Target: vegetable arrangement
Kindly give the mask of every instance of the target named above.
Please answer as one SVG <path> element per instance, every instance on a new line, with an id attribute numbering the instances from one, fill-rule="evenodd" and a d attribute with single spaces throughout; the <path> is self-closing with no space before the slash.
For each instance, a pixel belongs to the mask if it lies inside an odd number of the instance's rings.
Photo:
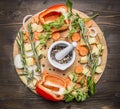
<path id="1" fill-rule="evenodd" d="M 23 80 L 26 85 L 36 93 L 48 100 L 57 101 L 64 100 L 65 102 L 69 102 L 75 99 L 77 101 L 85 101 L 90 95 L 94 95 L 96 92 L 95 85 L 95 75 L 99 75 L 103 72 L 104 68 L 102 64 L 103 59 L 102 59 L 105 48 L 104 41 L 105 41 L 103 33 L 100 37 L 99 32 L 93 24 L 93 20 L 92 19 L 99 15 L 97 14 L 89 18 L 82 18 L 82 16 L 78 13 L 72 11 L 72 3 L 68 0 L 66 0 L 66 5 L 62 4 L 55 5 L 41 12 L 34 16 L 28 15 L 28 17 L 31 17 L 29 21 L 30 22 L 25 23 L 25 21 L 27 17 L 23 20 L 23 27 L 18 34 L 16 41 L 18 49 L 18 51 L 15 55 L 14 59 L 14 63 L 16 68 L 19 73 L 20 78 Z M 51 71 L 46 70 L 48 66 L 44 67 L 41 60 L 46 57 L 45 50 L 46 46 L 48 45 L 50 41 L 54 42 L 59 40 L 64 40 L 70 42 L 77 42 L 77 46 L 75 50 L 77 57 L 75 64 L 70 67 L 70 71 L 67 70 L 63 71 L 65 72 L 65 76 L 63 76 L 59 75 L 58 70 Z M 65 37 L 61 35 L 61 34 L 66 31 L 67 31 L 67 33 Z M 77 60 L 79 62 L 76 64 Z M 98 38 L 102 37 L 102 39 Z M 57 74 L 54 73 L 56 72 Z"/>

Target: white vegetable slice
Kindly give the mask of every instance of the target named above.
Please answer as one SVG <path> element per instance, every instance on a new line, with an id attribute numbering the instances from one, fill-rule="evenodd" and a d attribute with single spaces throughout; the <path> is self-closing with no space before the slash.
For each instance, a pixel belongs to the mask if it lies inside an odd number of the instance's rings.
<path id="1" fill-rule="evenodd" d="M 92 27 L 90 28 L 89 29 L 89 35 L 92 37 L 96 37 L 98 33 L 96 29 L 97 28 Z"/>
<path id="2" fill-rule="evenodd" d="M 28 66 L 31 66 L 35 64 L 34 61 L 35 60 L 31 57 L 27 58 L 26 57 L 26 62 Z"/>
<path id="3" fill-rule="evenodd" d="M 99 57 L 98 60 L 98 67 L 100 65 L 102 61 L 102 57 Z"/>
<path id="4" fill-rule="evenodd" d="M 40 45 L 40 41 L 36 41 L 35 43 L 35 47 L 38 47 Z"/>
<path id="5" fill-rule="evenodd" d="M 29 52 L 25 52 L 25 55 L 28 57 L 32 57 L 34 55 L 33 52 L 34 51 L 27 51 Z"/>
<path id="6" fill-rule="evenodd" d="M 82 72 L 83 74 L 87 76 L 91 76 L 90 73 L 90 72 L 89 68 L 84 68 Z"/>
<path id="7" fill-rule="evenodd" d="M 21 59 L 21 55 L 19 54 L 17 54 L 14 59 L 14 64 L 16 68 L 21 69 L 23 68 L 23 65 Z"/>
<path id="8" fill-rule="evenodd" d="M 84 64 L 88 62 L 88 57 L 86 56 L 84 56 L 80 58 L 80 63 Z"/>
<path id="9" fill-rule="evenodd" d="M 39 23 L 39 25 L 35 23 L 33 23 L 32 25 L 31 23 L 32 30 L 33 32 L 37 31 L 38 32 L 42 32 L 43 30 L 42 24 L 41 26 Z"/>
<path id="10" fill-rule="evenodd" d="M 96 44 L 97 42 L 96 38 L 89 38 L 88 40 L 90 44 Z"/>
<path id="11" fill-rule="evenodd" d="M 25 51 L 29 51 L 32 50 L 31 45 L 30 43 L 25 43 L 24 46 Z"/>
<path id="12" fill-rule="evenodd" d="M 92 54 L 98 55 L 99 54 L 99 50 L 97 46 L 94 46 L 92 50 Z"/>
<path id="13" fill-rule="evenodd" d="M 25 30 L 26 31 L 27 31 L 25 23 L 28 18 L 32 17 L 32 15 L 26 15 L 23 19 L 23 27 Z"/>
<path id="14" fill-rule="evenodd" d="M 102 73 L 103 72 L 103 68 L 100 66 L 99 65 L 96 69 L 96 73 Z"/>
<path id="15" fill-rule="evenodd" d="M 89 36 L 88 40 L 90 44 L 96 44 L 97 42 L 96 38 L 90 37 Z M 86 44 L 83 39 L 81 39 L 80 44 L 81 45 L 86 45 Z"/>

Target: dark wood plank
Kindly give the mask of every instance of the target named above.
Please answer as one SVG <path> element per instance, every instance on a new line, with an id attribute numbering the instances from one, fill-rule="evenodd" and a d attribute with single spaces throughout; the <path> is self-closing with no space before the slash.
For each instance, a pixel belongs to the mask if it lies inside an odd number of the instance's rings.
<path id="1" fill-rule="evenodd" d="M 82 11 L 90 16 L 96 13 L 97 13 L 101 14 L 95 20 L 104 32 L 108 47 L 108 59 L 105 71 L 100 80 L 96 85 L 97 91 L 96 95 L 90 97 L 87 101 L 78 103 L 74 101 L 70 103 L 60 102 L 56 103 L 45 100 L 42 98 L 38 96 L 33 93 L 27 88 L 24 85 L 18 77 L 14 68 L 13 60 L 12 56 L 14 55 L 12 54 L 13 48 L 13 44 L 17 33 L 22 24 L 22 20 L 25 15 L 30 14 L 34 14 L 52 5 L 59 3 L 65 3 L 65 0 L 11 0 L 0 0 L 0 109 L 40 109 L 38 108 L 45 109 L 99 109 L 119 109 L 120 107 L 120 78 L 119 80 L 120 72 L 120 19 L 120 4 L 119 0 L 100 0 L 74 0 L 73 3 L 73 8 L 77 9 L 81 11 Z"/>

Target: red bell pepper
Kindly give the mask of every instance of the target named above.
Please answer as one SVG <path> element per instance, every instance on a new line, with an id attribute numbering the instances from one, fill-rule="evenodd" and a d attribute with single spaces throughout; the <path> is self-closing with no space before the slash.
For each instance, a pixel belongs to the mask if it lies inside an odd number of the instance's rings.
<path id="1" fill-rule="evenodd" d="M 59 101 L 64 99 L 64 95 L 63 94 L 64 90 L 66 87 L 66 83 L 65 79 L 55 74 L 51 74 L 44 72 L 43 71 L 43 75 L 42 80 L 38 81 L 36 85 L 36 92 L 41 96 L 48 100 L 55 101 Z M 48 84 L 48 83 L 52 83 L 53 84 Z M 62 90 L 62 93 L 59 91 Z"/>
<path id="2" fill-rule="evenodd" d="M 44 11 L 40 13 L 38 18 L 39 18 L 40 23 L 45 24 L 49 21 L 49 22 L 52 21 L 56 20 L 61 16 L 62 12 L 63 11 L 59 11 L 62 9 L 63 10 L 64 8 L 64 11 L 68 12 L 68 7 L 66 5 L 62 4 L 58 4 L 53 6 L 52 6 L 47 9 Z"/>
<path id="3" fill-rule="evenodd" d="M 68 11 L 68 7 L 66 5 L 62 4 L 58 4 L 56 5 L 55 5 L 47 9 L 39 14 L 38 18 L 40 23 L 42 24 L 46 24 L 54 21 L 55 20 L 59 19 L 61 15 L 67 16 L 66 15 Z M 69 25 L 69 20 L 64 20 L 65 25 L 61 26 L 63 27 L 57 28 L 51 28 L 51 32 L 63 31 L 64 30 L 68 29 Z"/>

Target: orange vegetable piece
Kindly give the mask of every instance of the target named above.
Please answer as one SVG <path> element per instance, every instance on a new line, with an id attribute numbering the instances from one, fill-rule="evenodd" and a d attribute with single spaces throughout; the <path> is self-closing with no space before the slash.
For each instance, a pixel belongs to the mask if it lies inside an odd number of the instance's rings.
<path id="1" fill-rule="evenodd" d="M 82 73 L 83 69 L 84 68 L 80 65 L 79 65 L 75 67 L 75 72 L 78 73 Z"/>
<path id="2" fill-rule="evenodd" d="M 81 56 L 86 56 L 88 53 L 88 48 L 84 46 L 82 46 L 79 48 L 79 52 Z"/>
<path id="3" fill-rule="evenodd" d="M 59 39 L 60 37 L 60 33 L 58 32 L 56 32 L 52 34 L 52 39 L 55 41 Z"/>
<path id="4" fill-rule="evenodd" d="M 74 33 L 73 34 L 71 38 L 72 38 L 72 41 L 79 41 L 81 38 L 80 34 L 76 32 Z"/>
<path id="5" fill-rule="evenodd" d="M 59 101 L 64 99 L 64 95 L 62 94 L 56 94 L 53 92 L 57 92 L 56 93 L 60 91 L 62 87 L 63 88 L 65 89 L 66 87 L 66 80 L 58 75 L 56 74 L 48 73 L 45 71 L 43 71 L 42 76 L 42 80 L 39 80 L 36 85 L 36 91 L 38 94 L 46 99 L 54 101 Z M 49 82 L 53 84 L 50 85 L 45 83 Z M 54 85 L 58 85 L 59 86 L 54 86 Z"/>
<path id="6" fill-rule="evenodd" d="M 31 18 L 30 21 L 32 23 L 38 23 L 38 16 L 35 16 Z"/>
<path id="7" fill-rule="evenodd" d="M 85 23 L 85 24 L 88 28 L 92 26 L 92 20 L 90 20 Z"/>
<path id="8" fill-rule="evenodd" d="M 40 32 L 36 32 L 36 30 L 33 34 L 34 38 L 34 40 L 38 40 L 41 34 Z"/>
<path id="9" fill-rule="evenodd" d="M 25 41 L 25 42 L 30 43 L 29 35 L 28 32 L 25 32 L 23 37 Z"/>

